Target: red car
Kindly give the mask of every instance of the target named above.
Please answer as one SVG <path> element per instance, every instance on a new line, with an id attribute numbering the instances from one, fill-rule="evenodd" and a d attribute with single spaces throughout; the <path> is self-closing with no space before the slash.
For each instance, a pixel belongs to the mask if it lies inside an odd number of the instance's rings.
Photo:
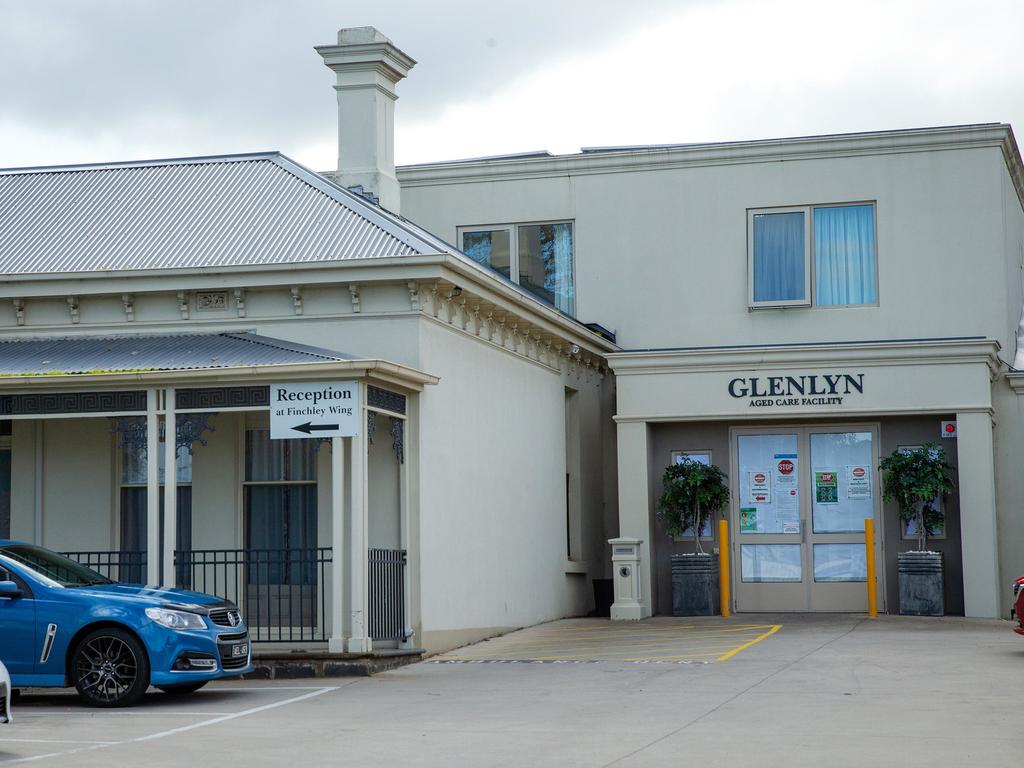
<path id="1" fill-rule="evenodd" d="M 1011 618 L 1016 618 L 1017 623 L 1014 627 L 1014 631 L 1019 634 L 1024 635 L 1024 576 L 1016 579 L 1013 585 L 1013 595 L 1014 605 L 1011 609 Z"/>

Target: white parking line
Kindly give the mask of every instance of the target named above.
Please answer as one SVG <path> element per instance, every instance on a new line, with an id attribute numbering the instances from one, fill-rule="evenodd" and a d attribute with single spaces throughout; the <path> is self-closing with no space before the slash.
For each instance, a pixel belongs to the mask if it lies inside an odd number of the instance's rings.
<path id="1" fill-rule="evenodd" d="M 41 739 L 9 738 L 0 738 L 0 743 L 6 743 L 10 742 L 17 743 L 37 743 L 60 744 L 79 744 L 102 745 L 111 745 L 118 742 L 104 741 L 80 740 L 63 740 Z"/>
<path id="2" fill-rule="evenodd" d="M 64 743 L 88 744 L 77 748 L 6 760 L 0 760 L 0 765 L 11 765 L 38 761 L 49 758 L 61 757 L 126 744 L 143 742 L 162 738 L 184 732 L 213 725 L 259 713 L 309 699 L 337 690 L 343 686 L 333 686 L 316 688 L 306 687 L 268 687 L 257 689 L 236 688 L 219 690 L 305 690 L 310 692 L 298 696 L 229 714 L 217 716 L 210 719 L 148 735 L 114 742 L 59 742 Z M 358 682 L 358 678 L 351 681 L 348 685 Z"/>
<path id="3" fill-rule="evenodd" d="M 49 710 L 23 707 L 19 713 L 19 718 L 24 717 L 28 718 L 34 715 L 52 716 L 56 715 L 65 718 L 78 716 L 91 719 L 99 717 L 170 717 L 179 716 L 183 717 L 216 716 L 234 714 L 230 712 L 212 711 L 186 711 L 176 710 L 157 712 L 109 711 L 95 711 L 84 709 L 75 709 Z"/>
<path id="4" fill-rule="evenodd" d="M 338 686 L 315 689 L 306 694 L 281 701 L 275 702 L 241 711 L 237 713 L 226 715 L 154 734 L 128 740 L 128 742 L 139 742 L 162 738 L 171 735 L 196 729 L 247 716 L 319 696 L 332 691 L 338 690 Z"/>

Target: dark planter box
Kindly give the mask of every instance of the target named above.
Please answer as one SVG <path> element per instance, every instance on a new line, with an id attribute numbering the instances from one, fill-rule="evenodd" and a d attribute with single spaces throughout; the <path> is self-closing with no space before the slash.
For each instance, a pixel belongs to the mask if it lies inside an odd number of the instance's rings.
<path id="1" fill-rule="evenodd" d="M 944 586 L 942 553 L 913 551 L 898 553 L 898 581 L 900 614 L 905 615 L 932 616 L 944 616 Z"/>
<path id="2" fill-rule="evenodd" d="M 674 616 L 700 616 L 717 615 L 719 611 L 719 575 L 718 556 L 713 554 L 703 555 L 672 555 L 672 603 Z"/>
<path id="3" fill-rule="evenodd" d="M 595 608 L 592 615 L 596 617 L 609 617 L 611 607 L 614 601 L 614 594 L 613 579 L 603 579 L 593 579 L 593 586 L 595 601 Z"/>

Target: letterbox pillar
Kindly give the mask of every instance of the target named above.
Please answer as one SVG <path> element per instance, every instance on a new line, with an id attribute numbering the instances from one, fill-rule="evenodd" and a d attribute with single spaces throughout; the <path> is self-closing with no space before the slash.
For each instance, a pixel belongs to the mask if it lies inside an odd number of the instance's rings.
<path id="1" fill-rule="evenodd" d="M 639 620 L 644 617 L 641 589 L 640 556 L 641 539 L 621 537 L 608 540 L 612 550 L 614 594 L 615 601 L 612 606 L 610 615 L 612 620 Z"/>

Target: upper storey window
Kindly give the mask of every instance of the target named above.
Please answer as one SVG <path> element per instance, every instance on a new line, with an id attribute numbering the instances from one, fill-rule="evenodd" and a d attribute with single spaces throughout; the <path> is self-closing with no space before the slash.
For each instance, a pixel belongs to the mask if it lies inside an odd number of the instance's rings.
<path id="1" fill-rule="evenodd" d="M 869 204 L 812 206 L 753 210 L 749 212 L 749 302 L 751 307 L 872 305 L 877 303 L 877 264 L 875 242 L 875 206 Z"/>
<path id="2" fill-rule="evenodd" d="M 567 314 L 575 315 L 575 299 L 573 252 L 573 226 L 571 222 L 548 222 L 542 223 L 459 228 L 462 251 L 479 263 L 496 271 Z"/>

